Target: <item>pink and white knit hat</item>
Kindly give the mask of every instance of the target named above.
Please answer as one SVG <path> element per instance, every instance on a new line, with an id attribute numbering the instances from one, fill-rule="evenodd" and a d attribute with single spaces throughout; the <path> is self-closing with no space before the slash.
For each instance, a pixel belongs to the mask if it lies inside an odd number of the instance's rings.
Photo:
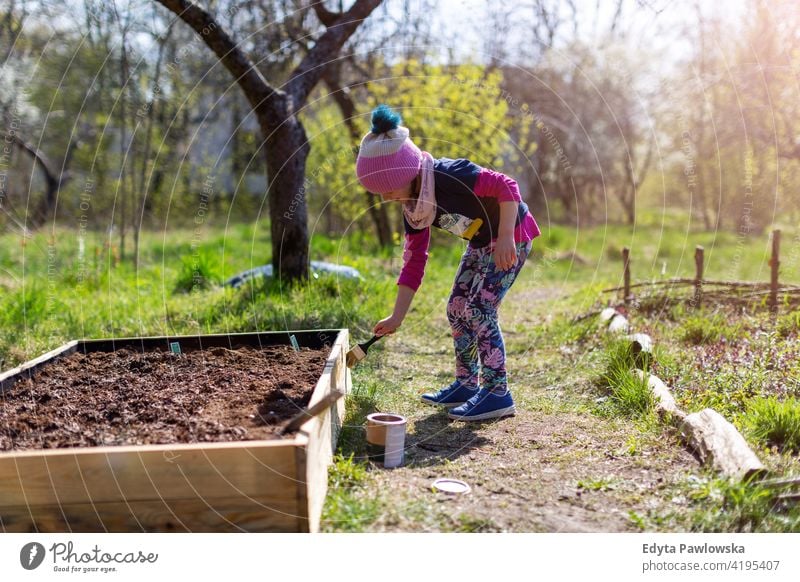
<path id="1" fill-rule="evenodd" d="M 408 128 L 400 126 L 401 117 L 384 105 L 380 105 L 372 113 L 372 130 L 362 139 L 356 163 L 356 171 L 358 179 L 362 186 L 370 192 L 382 194 L 401 188 L 410 183 L 419 174 L 422 158 L 422 151 L 410 140 Z"/>

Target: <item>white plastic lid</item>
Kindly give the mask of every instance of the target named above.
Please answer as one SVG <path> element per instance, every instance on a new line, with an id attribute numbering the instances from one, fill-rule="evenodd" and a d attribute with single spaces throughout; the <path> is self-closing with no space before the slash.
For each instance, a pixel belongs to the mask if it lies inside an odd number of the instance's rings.
<path id="1" fill-rule="evenodd" d="M 434 481 L 432 486 L 434 490 L 450 494 L 461 494 L 468 493 L 472 490 L 466 482 L 454 479 L 446 478 L 441 478 Z"/>

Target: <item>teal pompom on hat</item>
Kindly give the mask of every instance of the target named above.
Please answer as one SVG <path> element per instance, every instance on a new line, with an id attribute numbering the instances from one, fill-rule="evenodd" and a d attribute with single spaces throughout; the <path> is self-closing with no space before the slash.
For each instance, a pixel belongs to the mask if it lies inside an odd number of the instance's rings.
<path id="1" fill-rule="evenodd" d="M 356 163 L 356 174 L 361 185 L 370 192 L 384 194 L 408 185 L 419 174 L 422 158 L 422 152 L 409 137 L 409 130 L 401 125 L 402 119 L 400 115 L 385 105 L 380 105 L 373 110 L 371 119 L 372 129 L 362 139 Z"/>

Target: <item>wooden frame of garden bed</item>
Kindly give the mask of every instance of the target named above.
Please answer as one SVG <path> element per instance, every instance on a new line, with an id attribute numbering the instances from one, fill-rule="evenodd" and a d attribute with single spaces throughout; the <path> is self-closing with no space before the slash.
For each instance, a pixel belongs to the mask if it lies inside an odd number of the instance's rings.
<path id="1" fill-rule="evenodd" d="M 344 399 L 339 399 L 330 409 L 304 423 L 295 435 L 281 439 L 193 444 L 88 447 L 0 452 L 0 531 L 27 532 L 246 531 L 317 532 L 327 486 L 327 472 L 344 414 Z M 0 393 L 21 379 L 29 377 L 56 359 L 77 351 L 113 351 L 127 346 L 138 350 L 169 349 L 169 343 L 178 341 L 183 352 L 220 346 L 289 344 L 292 333 L 301 347 L 332 347 L 308 405 L 312 405 L 334 390 L 349 393 L 350 373 L 345 362 L 349 338 L 348 329 L 332 329 L 207 335 L 75 340 L 0 375 Z"/>

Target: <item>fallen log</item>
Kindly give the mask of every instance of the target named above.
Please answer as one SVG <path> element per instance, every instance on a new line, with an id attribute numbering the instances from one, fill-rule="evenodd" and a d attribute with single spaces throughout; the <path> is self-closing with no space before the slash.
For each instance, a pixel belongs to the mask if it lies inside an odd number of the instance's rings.
<path id="1" fill-rule="evenodd" d="M 653 343 L 649 335 L 642 333 L 636 333 L 626 336 L 626 339 L 630 340 L 633 353 L 636 354 L 643 352 L 652 353 Z"/>
<path id="2" fill-rule="evenodd" d="M 698 456 L 703 464 L 709 465 L 726 476 L 740 480 L 765 475 L 767 470 L 734 426 L 713 409 L 707 408 L 700 412 L 689 414 L 680 425 L 681 435 Z"/>
<path id="3" fill-rule="evenodd" d="M 771 488 L 778 488 L 796 486 L 800 486 L 800 477 L 791 477 L 791 478 L 768 480 L 763 480 L 758 482 L 759 485 L 764 487 Z"/>
<path id="4" fill-rule="evenodd" d="M 649 374 L 648 381 L 648 386 L 654 395 L 656 409 L 660 416 L 671 416 L 674 422 L 681 422 L 688 417 L 686 413 L 679 409 L 673 396 L 665 384 L 655 375 Z M 646 374 L 643 370 L 638 369 L 634 369 L 633 373 L 637 375 L 640 379 L 644 378 Z"/>
<path id="5" fill-rule="evenodd" d="M 610 307 L 603 309 L 600 313 L 600 321 L 607 325 L 618 313 L 614 308 Z"/>
<path id="6" fill-rule="evenodd" d="M 653 342 L 649 335 L 642 333 L 634 333 L 625 337 L 631 342 L 631 351 L 637 366 L 648 369 L 653 359 Z"/>
<path id="7" fill-rule="evenodd" d="M 608 326 L 608 333 L 627 333 L 629 330 L 629 324 L 627 319 L 622 315 L 617 313 L 611 320 Z"/>

